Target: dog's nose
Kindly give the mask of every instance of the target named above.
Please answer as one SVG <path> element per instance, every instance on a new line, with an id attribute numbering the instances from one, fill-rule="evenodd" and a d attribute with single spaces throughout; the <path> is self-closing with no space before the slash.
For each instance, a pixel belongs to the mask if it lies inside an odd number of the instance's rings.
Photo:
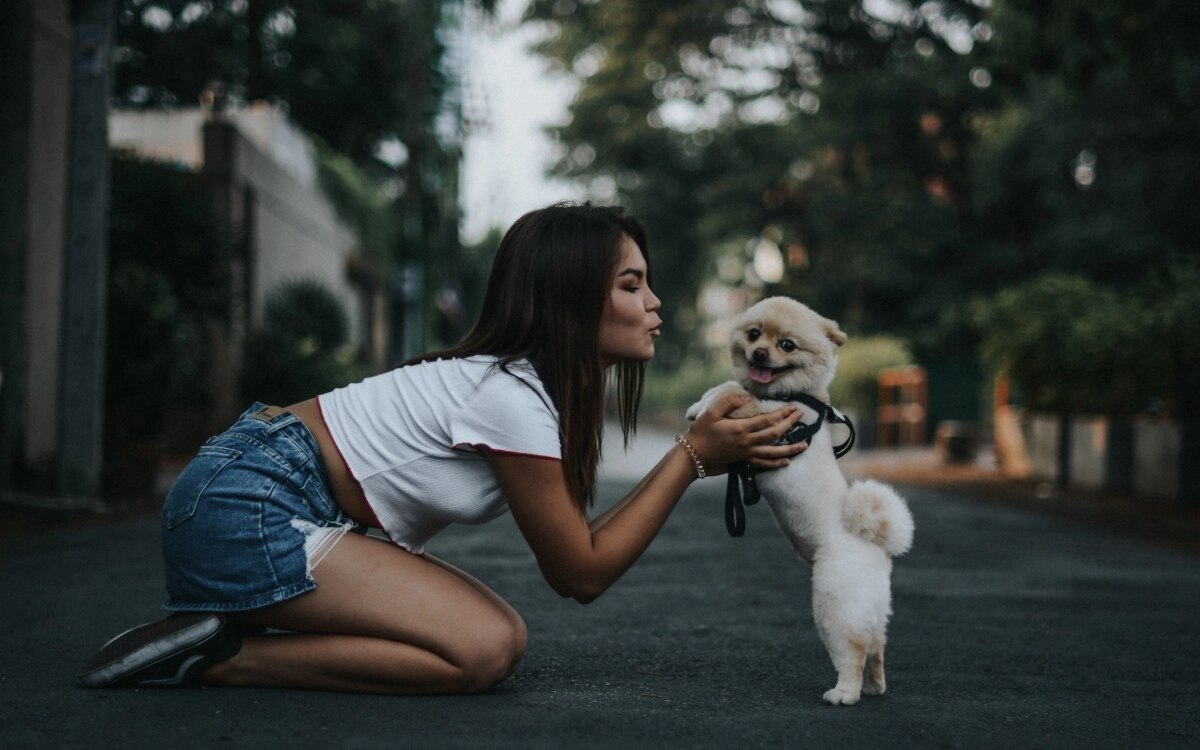
<path id="1" fill-rule="evenodd" d="M 752 357 L 753 361 L 758 362 L 764 362 L 769 360 L 769 353 L 767 349 L 761 347 L 754 350 Z"/>

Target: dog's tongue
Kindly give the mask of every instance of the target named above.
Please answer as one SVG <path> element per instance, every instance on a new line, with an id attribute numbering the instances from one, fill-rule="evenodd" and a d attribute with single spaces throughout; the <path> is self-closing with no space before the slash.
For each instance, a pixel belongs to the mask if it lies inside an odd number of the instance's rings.
<path id="1" fill-rule="evenodd" d="M 759 383 L 765 384 L 770 382 L 773 374 L 771 370 L 761 367 L 752 364 L 749 369 L 749 375 L 752 380 Z"/>

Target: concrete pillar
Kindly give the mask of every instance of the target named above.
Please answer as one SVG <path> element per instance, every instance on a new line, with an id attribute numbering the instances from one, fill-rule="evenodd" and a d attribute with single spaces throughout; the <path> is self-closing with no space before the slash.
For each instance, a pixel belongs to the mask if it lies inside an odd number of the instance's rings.
<path id="1" fill-rule="evenodd" d="M 68 174 L 68 199 L 63 292 L 63 338 L 60 387 L 58 491 L 65 496 L 98 497 L 102 468 L 107 267 L 107 220 L 109 187 L 108 105 L 111 89 L 111 44 L 114 22 L 114 0 L 80 0 L 76 3 L 72 43 L 73 69 Z"/>

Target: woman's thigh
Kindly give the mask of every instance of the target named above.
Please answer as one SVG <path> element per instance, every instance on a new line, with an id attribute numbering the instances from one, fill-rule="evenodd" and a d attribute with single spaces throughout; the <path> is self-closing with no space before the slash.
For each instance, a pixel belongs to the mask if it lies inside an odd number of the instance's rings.
<path id="1" fill-rule="evenodd" d="M 525 644 L 526 630 L 524 620 L 510 604 L 484 584 L 469 574 L 445 561 L 430 555 L 424 555 L 422 558 L 451 573 L 466 583 L 489 601 L 507 617 L 515 629 L 519 632 L 521 649 L 523 650 Z"/>
<path id="2" fill-rule="evenodd" d="M 405 643 L 430 651 L 463 668 L 491 659 L 519 659 L 524 647 L 524 626 L 516 612 L 482 584 L 441 561 L 432 561 L 380 540 L 357 535 L 346 535 L 313 572 L 318 588 L 293 599 L 235 615 L 239 621 L 300 632 L 367 636 Z"/>

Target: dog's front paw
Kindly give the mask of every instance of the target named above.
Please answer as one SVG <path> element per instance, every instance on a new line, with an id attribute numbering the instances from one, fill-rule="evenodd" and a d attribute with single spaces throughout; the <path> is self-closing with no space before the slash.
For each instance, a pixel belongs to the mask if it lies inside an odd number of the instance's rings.
<path id="1" fill-rule="evenodd" d="M 685 418 L 690 421 L 694 421 L 700 414 L 706 411 L 719 401 L 726 396 L 734 393 L 741 394 L 747 393 L 741 385 L 733 381 L 727 382 L 711 388 L 702 396 L 700 400 L 689 407 L 685 414 Z M 749 405 L 741 407 L 738 411 L 745 410 Z M 739 414 L 735 416 L 747 416 Z"/>
<path id="2" fill-rule="evenodd" d="M 846 689 L 836 687 L 825 692 L 823 698 L 826 702 L 832 705 L 855 705 L 859 700 L 860 696 L 858 692 L 852 692 Z"/>

